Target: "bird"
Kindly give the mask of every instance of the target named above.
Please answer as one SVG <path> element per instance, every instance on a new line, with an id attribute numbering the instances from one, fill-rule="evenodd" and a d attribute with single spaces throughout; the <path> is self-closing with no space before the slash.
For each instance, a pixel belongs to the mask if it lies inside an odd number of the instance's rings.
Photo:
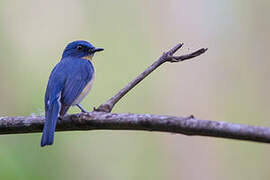
<path id="1" fill-rule="evenodd" d="M 41 147 L 53 144 L 54 140 L 54 135 L 58 118 L 62 118 L 67 112 L 71 106 L 77 106 L 82 112 L 86 112 L 80 103 L 88 93 L 91 90 L 94 79 L 94 68 L 92 62 L 91 63 L 93 57 L 96 52 L 99 52 L 105 50 L 102 48 L 96 48 L 90 43 L 86 41 L 82 40 L 77 40 L 68 44 L 65 48 L 63 52 L 62 57 L 58 64 L 54 67 L 49 77 L 48 81 L 44 100 L 45 106 L 45 121 L 41 141 Z"/>

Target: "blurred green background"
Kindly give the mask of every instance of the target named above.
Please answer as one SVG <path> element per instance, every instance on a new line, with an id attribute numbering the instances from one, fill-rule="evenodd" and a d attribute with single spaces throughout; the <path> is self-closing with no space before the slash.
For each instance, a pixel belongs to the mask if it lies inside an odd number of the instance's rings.
<path id="1" fill-rule="evenodd" d="M 65 0 L 57 1 L 11 0 L 0 0 L 0 116 L 23 116 L 43 114 L 43 101 L 45 89 L 50 72 L 61 57 L 62 51 L 66 44 L 74 40 L 81 39 L 88 40 L 96 46 L 105 48 L 105 51 L 96 55 L 94 61 L 96 72 L 96 80 L 93 88 L 82 104 L 90 110 L 104 102 L 149 65 L 165 51 L 180 42 L 186 43 L 181 53 L 187 53 L 202 47 L 210 48 L 207 53 L 191 61 L 175 64 L 164 64 L 133 90 L 116 105 L 114 112 L 150 113 L 183 116 L 193 114 L 198 118 L 265 126 L 269 126 L 270 87 L 268 79 L 270 74 L 269 48 L 270 36 L 270 1 L 238 0 L 218 1 L 214 0 L 202 1 L 172 0 L 165 1 L 159 0 L 73 1 Z M 41 133 L 18 135 L 0 135 L 0 179 L 71 179 L 115 179 L 119 180 L 156 179 L 204 179 L 211 180 L 266 179 L 270 179 L 270 147 L 266 144 L 202 137 L 189 137 L 181 135 L 151 132 L 121 131 L 90 131 L 86 132 L 57 132 L 54 146 L 47 148 L 39 148 Z M 78 113 L 78 108 L 72 108 L 69 113 Z"/>

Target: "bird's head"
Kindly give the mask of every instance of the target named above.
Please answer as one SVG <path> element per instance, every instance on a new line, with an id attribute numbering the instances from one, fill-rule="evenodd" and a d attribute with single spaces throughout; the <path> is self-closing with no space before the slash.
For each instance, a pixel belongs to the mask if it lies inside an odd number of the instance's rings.
<path id="1" fill-rule="evenodd" d="M 74 41 L 68 44 L 64 50 L 62 57 L 62 58 L 69 57 L 84 58 L 82 59 L 92 60 L 93 55 L 94 57 L 95 52 L 103 51 L 105 49 L 101 48 L 97 48 L 93 46 L 93 45 L 86 41 L 82 41 L 80 40 L 78 41 Z"/>

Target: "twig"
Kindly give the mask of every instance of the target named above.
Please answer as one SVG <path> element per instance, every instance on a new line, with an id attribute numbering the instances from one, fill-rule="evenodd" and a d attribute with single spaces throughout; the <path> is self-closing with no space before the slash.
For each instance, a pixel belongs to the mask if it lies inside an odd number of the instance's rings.
<path id="1" fill-rule="evenodd" d="M 166 62 L 178 62 L 190 59 L 198 56 L 202 54 L 208 50 L 205 48 L 200 49 L 192 53 L 180 56 L 174 56 L 174 55 L 183 45 L 183 43 L 181 43 L 177 44 L 177 45 L 167 52 L 166 52 L 150 66 L 143 72 L 134 79 L 129 83 L 115 95 L 106 102 L 98 107 L 96 110 L 96 108 L 93 110 L 97 111 L 106 112 L 111 112 L 116 103 L 134 87 L 152 72 L 162 64 Z"/>
<path id="2" fill-rule="evenodd" d="M 64 117 L 65 118 L 57 123 L 57 131 L 91 130 L 135 130 L 152 131 L 167 132 L 188 135 L 192 135 L 218 137 L 251 141 L 258 142 L 270 143 L 270 128 L 237 124 L 225 122 L 221 122 L 205 120 L 201 120 L 193 117 L 179 117 L 159 115 L 143 114 L 120 114 L 101 112 L 93 112 L 69 115 Z M 28 117 L 0 117 L 0 134 L 9 134 L 26 133 L 41 132 L 43 127 L 44 117 L 42 116 L 30 116 Z"/>

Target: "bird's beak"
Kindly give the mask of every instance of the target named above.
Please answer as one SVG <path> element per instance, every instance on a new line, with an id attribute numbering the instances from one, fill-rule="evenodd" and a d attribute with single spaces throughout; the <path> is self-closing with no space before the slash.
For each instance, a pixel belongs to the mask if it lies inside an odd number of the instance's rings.
<path id="1" fill-rule="evenodd" d="M 102 48 L 94 48 L 96 49 L 92 50 L 93 53 L 105 50 Z"/>

